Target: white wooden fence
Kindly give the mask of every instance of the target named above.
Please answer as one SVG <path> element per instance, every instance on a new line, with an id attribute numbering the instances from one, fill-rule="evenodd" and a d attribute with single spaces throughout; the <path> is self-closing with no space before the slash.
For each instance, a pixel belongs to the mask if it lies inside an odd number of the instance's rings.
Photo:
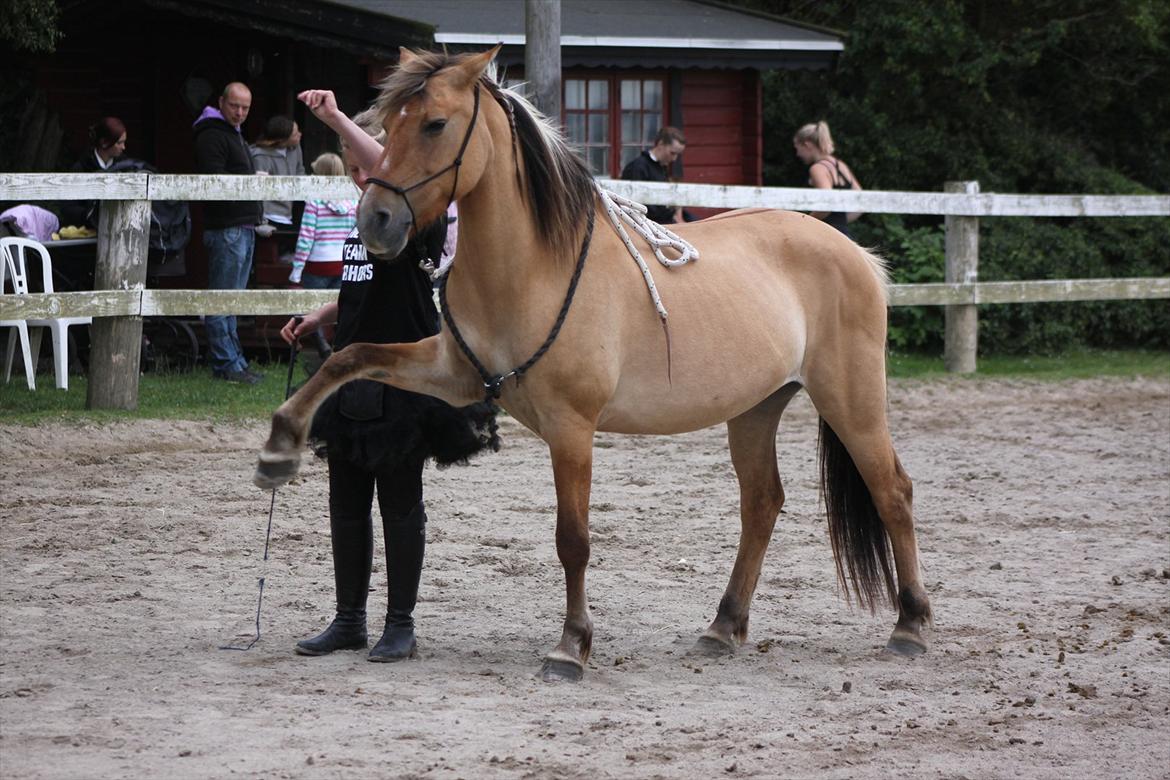
<path id="1" fill-rule="evenodd" d="M 300 290 L 145 290 L 149 206 L 151 200 L 297 200 L 353 197 L 354 191 L 348 180 L 338 177 L 268 177 L 129 174 L 0 174 L 0 201 L 103 200 L 94 291 L 0 297 L 0 319 L 93 316 L 88 404 L 89 408 L 132 408 L 136 407 L 142 317 L 214 314 L 272 315 L 306 311 L 335 298 L 333 292 Z M 992 282 L 978 282 L 978 218 L 987 216 L 1100 217 L 1170 217 L 1170 196 L 1080 195 L 1029 195 L 980 193 L 977 182 L 949 182 L 944 192 L 843 191 L 802 188 L 766 188 L 605 180 L 605 187 L 638 201 L 718 208 L 763 207 L 808 211 L 862 211 L 872 213 L 930 214 L 946 216 L 946 282 L 936 284 L 892 285 L 890 295 L 891 306 L 945 305 L 947 369 L 966 373 L 975 370 L 977 310 L 979 304 L 1170 298 L 1170 277 Z"/>

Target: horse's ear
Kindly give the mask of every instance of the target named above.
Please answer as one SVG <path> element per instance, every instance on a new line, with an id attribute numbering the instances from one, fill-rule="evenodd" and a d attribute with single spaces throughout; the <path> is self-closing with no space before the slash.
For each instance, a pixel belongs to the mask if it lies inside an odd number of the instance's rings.
<path id="1" fill-rule="evenodd" d="M 419 57 L 412 51 L 405 47 L 399 47 L 399 67 L 403 67 L 410 62 L 415 60 Z"/>
<path id="2" fill-rule="evenodd" d="M 501 43 L 488 50 L 469 57 L 459 64 L 456 68 L 465 84 L 469 85 L 475 82 L 481 77 L 498 53 L 503 44 Z"/>

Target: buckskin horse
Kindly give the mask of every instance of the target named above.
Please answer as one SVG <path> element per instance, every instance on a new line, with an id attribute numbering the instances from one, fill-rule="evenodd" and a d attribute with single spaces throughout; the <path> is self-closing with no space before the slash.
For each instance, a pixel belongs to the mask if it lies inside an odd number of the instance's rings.
<path id="1" fill-rule="evenodd" d="M 446 325 L 439 335 L 410 344 L 354 344 L 331 356 L 308 382 L 277 410 L 253 480 L 265 489 L 286 483 L 298 469 L 309 422 L 320 401 L 346 381 L 365 377 L 464 406 L 489 396 L 549 445 L 557 501 L 556 546 L 565 573 L 567 604 L 562 638 L 543 660 L 544 680 L 580 680 L 591 650 L 593 628 L 584 585 L 590 550 L 588 519 L 594 432 L 673 434 L 727 422 L 730 454 L 740 488 L 741 537 L 730 579 L 713 621 L 694 647 L 703 654 L 733 653 L 747 638 L 749 608 L 770 536 L 784 500 L 775 444 L 781 414 L 796 392 L 805 388 L 820 417 L 820 477 L 837 574 L 845 594 L 872 611 L 888 599 L 899 614 L 886 649 L 903 656 L 924 652 L 931 606 L 921 580 L 912 513 L 912 485 L 893 448 L 886 416 L 886 276 L 882 262 L 821 221 L 799 213 L 759 209 L 740 210 L 675 228 L 677 235 L 700 251 L 697 262 L 644 276 L 617 231 L 605 226 L 605 204 L 585 164 L 550 122 L 515 92 L 501 88 L 491 73 L 495 50 L 457 55 L 405 51 L 375 103 L 387 134 L 386 148 L 360 205 L 358 225 L 363 241 L 374 255 L 394 258 L 418 231 L 458 200 L 460 224 L 456 259 L 439 288 Z M 669 309 L 669 323 L 646 298 L 647 283 Z M 649 244 L 635 237 L 630 245 L 647 251 Z"/>

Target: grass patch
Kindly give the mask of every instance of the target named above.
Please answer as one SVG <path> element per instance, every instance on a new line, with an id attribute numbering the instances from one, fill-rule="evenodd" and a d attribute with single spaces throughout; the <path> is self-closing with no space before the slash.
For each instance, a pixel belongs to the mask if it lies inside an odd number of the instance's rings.
<path id="1" fill-rule="evenodd" d="M 95 422 L 129 419 L 200 419 L 235 422 L 267 419 L 283 400 L 287 377 L 285 364 L 264 366 L 265 379 L 255 386 L 239 385 L 212 379 L 205 368 L 190 373 L 144 374 L 139 381 L 139 407 L 136 411 L 86 410 L 87 377 L 71 376 L 68 391 L 56 390 L 51 374 L 43 373 L 38 376 L 38 390 L 29 392 L 17 370 L 8 384 L 0 384 L 0 420 L 6 423 L 27 424 L 80 421 Z M 1098 377 L 1157 377 L 1170 381 L 1170 351 L 1137 350 L 1083 350 L 1060 356 L 1022 357 L 979 357 L 976 378 L 996 377 L 1050 381 Z M 888 364 L 890 378 L 929 380 L 948 377 L 941 357 L 907 354 L 890 354 Z M 293 381 L 300 384 L 306 376 L 298 366 Z"/>
<path id="2" fill-rule="evenodd" d="M 1010 378 L 1048 381 L 1100 377 L 1155 377 L 1170 379 L 1170 352 L 1161 350 L 1079 350 L 1058 356 L 979 356 L 977 363 L 978 372 L 970 376 L 977 378 Z M 931 379 L 947 376 L 942 357 L 908 354 L 890 354 L 888 361 L 888 373 L 891 378 Z"/>
<path id="3" fill-rule="evenodd" d="M 71 375 L 68 390 L 55 389 L 53 375 L 44 373 L 37 376 L 37 390 L 29 391 L 22 375 L 14 371 L 12 381 L 6 385 L 0 384 L 0 420 L 7 423 L 30 424 L 51 421 L 107 421 L 127 419 L 204 419 L 218 421 L 236 421 L 266 419 L 284 399 L 288 368 L 280 363 L 261 368 L 265 379 L 253 386 L 229 383 L 211 378 L 209 370 L 201 369 L 188 373 L 146 373 L 140 377 L 138 409 L 133 411 L 86 410 L 87 377 Z M 293 382 L 302 382 L 305 374 L 297 368 Z"/>

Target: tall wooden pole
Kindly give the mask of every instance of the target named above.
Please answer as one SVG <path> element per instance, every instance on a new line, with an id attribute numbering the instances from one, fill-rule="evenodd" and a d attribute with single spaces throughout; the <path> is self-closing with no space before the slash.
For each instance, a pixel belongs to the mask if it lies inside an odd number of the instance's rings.
<path id="1" fill-rule="evenodd" d="M 530 85 L 532 99 L 539 110 L 551 118 L 559 125 L 561 121 L 561 58 L 560 45 L 561 23 L 561 0 L 525 0 L 526 30 L 525 61 L 525 79 Z"/>

